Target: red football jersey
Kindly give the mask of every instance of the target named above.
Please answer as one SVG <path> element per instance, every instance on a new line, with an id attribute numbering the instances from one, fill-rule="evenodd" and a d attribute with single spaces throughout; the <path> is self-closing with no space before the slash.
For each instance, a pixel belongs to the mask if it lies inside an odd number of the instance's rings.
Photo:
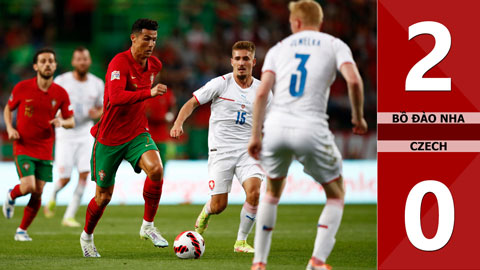
<path id="1" fill-rule="evenodd" d="M 146 113 L 148 121 L 148 125 L 149 129 L 152 139 L 156 142 L 165 142 L 171 140 L 169 133 L 170 128 L 172 124 L 166 120 L 166 115 L 175 105 L 175 97 L 169 88 L 164 95 L 149 99 L 145 101 Z"/>
<path id="2" fill-rule="evenodd" d="M 73 114 L 67 92 L 59 85 L 52 83 L 46 92 L 41 90 L 37 84 L 37 77 L 19 82 L 14 88 L 8 102 L 10 110 L 18 109 L 17 114 L 16 128 L 20 135 L 20 139 L 14 141 L 14 155 L 26 155 L 43 160 L 53 160 L 53 146 L 55 139 L 55 130 L 53 125 L 49 124 L 49 121 L 55 118 L 57 111 L 60 109 L 64 119 L 70 118 Z"/>
<path id="3" fill-rule="evenodd" d="M 142 133 L 148 131 L 147 120 L 145 113 L 145 106 L 143 101 L 151 97 L 151 88 L 155 77 L 162 67 L 161 63 L 156 57 L 152 56 L 148 58 L 146 70 L 133 59 L 130 49 L 116 55 L 109 64 L 105 79 L 104 104 L 104 113 L 100 120 L 91 130 L 91 134 L 101 143 L 105 145 L 114 146 L 126 143 Z"/>

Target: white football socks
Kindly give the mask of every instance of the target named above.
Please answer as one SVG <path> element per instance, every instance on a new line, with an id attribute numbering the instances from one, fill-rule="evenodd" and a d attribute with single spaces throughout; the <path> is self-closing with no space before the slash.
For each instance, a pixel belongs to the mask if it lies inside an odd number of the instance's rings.
<path id="1" fill-rule="evenodd" d="M 144 220 L 143 219 L 142 226 L 154 226 L 154 222 L 153 221 L 151 222 Z"/>
<path id="2" fill-rule="evenodd" d="M 253 206 L 247 202 L 245 202 L 240 213 L 240 223 L 238 232 L 237 237 L 237 241 L 240 240 L 246 240 L 254 225 L 257 212 L 258 206 Z"/>
<path id="3" fill-rule="evenodd" d="M 87 182 L 81 182 L 79 181 L 74 192 L 72 199 L 67 208 L 63 218 L 66 219 L 70 218 L 74 218 L 79 206 L 85 189 L 86 183 Z"/>
<path id="4" fill-rule="evenodd" d="M 319 218 L 317 226 L 317 235 L 315 241 L 314 250 L 312 256 L 313 257 L 325 263 L 333 248 L 335 243 L 335 236 L 337 232 L 342 218 L 344 206 L 344 201 L 341 199 L 327 199 L 325 206 Z"/>
<path id="5" fill-rule="evenodd" d="M 81 238 L 88 241 L 93 240 L 93 232 L 92 234 L 88 234 L 83 230 L 81 234 Z"/>
<path id="6" fill-rule="evenodd" d="M 255 253 L 253 263 L 258 263 L 260 262 L 266 264 L 268 255 L 270 250 L 272 234 L 276 221 L 279 198 L 276 198 L 267 193 L 263 199 L 260 203 L 258 207 L 258 213 L 256 231 L 254 245 L 255 249 Z"/>

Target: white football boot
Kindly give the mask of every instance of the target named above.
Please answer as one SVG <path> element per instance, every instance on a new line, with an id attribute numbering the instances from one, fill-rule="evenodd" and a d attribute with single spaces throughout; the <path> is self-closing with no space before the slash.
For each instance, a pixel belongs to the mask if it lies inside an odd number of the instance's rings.
<path id="1" fill-rule="evenodd" d="M 168 242 L 162 236 L 156 227 L 149 225 L 142 225 L 140 231 L 140 238 L 145 240 L 150 239 L 156 248 L 157 247 L 161 247 L 161 248 L 169 246 Z"/>

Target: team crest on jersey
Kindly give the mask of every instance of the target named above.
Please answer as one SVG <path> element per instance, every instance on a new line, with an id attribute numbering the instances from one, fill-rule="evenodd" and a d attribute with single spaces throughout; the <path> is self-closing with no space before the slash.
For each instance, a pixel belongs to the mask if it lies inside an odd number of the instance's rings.
<path id="1" fill-rule="evenodd" d="M 25 105 L 25 108 L 24 115 L 28 117 L 32 117 L 33 113 L 34 110 L 33 105 Z"/>
<path id="2" fill-rule="evenodd" d="M 154 74 L 152 73 L 150 77 L 151 83 L 152 85 L 154 81 Z"/>
<path id="3" fill-rule="evenodd" d="M 13 93 L 12 93 L 9 98 L 9 101 L 13 101 Z"/>
<path id="4" fill-rule="evenodd" d="M 120 71 L 112 71 L 111 76 L 111 81 L 116 80 L 120 80 Z"/>
<path id="5" fill-rule="evenodd" d="M 209 187 L 212 191 L 214 189 L 215 185 L 215 181 L 214 180 L 210 180 L 209 183 Z"/>
<path id="6" fill-rule="evenodd" d="M 242 103 L 241 108 L 244 109 L 245 107 L 244 103 L 243 105 Z"/>
<path id="7" fill-rule="evenodd" d="M 103 171 L 105 170 L 100 170 L 102 171 L 98 171 L 100 172 L 98 173 L 100 177 L 100 181 L 103 181 L 106 175 L 107 174 Z"/>
<path id="8" fill-rule="evenodd" d="M 26 171 L 28 171 L 30 167 L 30 164 L 29 163 L 25 163 L 24 162 L 23 167 L 25 170 Z"/>
<path id="9" fill-rule="evenodd" d="M 52 104 L 52 108 L 54 108 L 57 103 L 55 99 L 52 99 L 51 104 Z"/>

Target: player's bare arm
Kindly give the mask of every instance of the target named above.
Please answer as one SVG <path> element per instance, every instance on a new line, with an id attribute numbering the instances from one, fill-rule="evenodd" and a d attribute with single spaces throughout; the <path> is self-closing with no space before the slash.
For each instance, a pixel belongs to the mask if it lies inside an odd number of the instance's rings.
<path id="1" fill-rule="evenodd" d="M 340 67 L 340 71 L 345 79 L 347 83 L 349 97 L 352 108 L 352 123 L 354 126 L 352 130 L 354 134 L 364 134 L 367 132 L 368 128 L 366 121 L 363 114 L 364 101 L 363 88 L 363 82 L 358 70 L 355 64 L 351 63 L 345 63 Z"/>
<path id="2" fill-rule="evenodd" d="M 254 103 L 253 112 L 252 135 L 248 147 L 248 152 L 254 159 L 259 160 L 260 156 L 261 148 L 261 133 L 263 124 L 265 117 L 266 107 L 268 99 L 268 95 L 273 86 L 275 79 L 275 74 L 271 72 L 264 72 L 261 77 L 261 83 L 257 91 L 256 99 Z"/>
<path id="3" fill-rule="evenodd" d="M 48 122 L 56 127 L 62 127 L 66 129 L 74 128 L 75 127 L 75 123 L 73 115 L 72 117 L 66 119 L 60 118 L 62 117 L 56 117 Z"/>
<path id="4" fill-rule="evenodd" d="M 167 91 L 167 86 L 159 83 L 151 89 L 151 96 L 154 97 L 160 95 L 160 96 L 166 93 Z"/>
<path id="5" fill-rule="evenodd" d="M 183 105 L 173 126 L 170 132 L 170 136 L 173 138 L 179 138 L 183 133 L 183 124 L 187 118 L 191 115 L 195 108 L 196 108 L 200 105 L 197 101 L 195 97 L 193 97 Z"/>
<path id="6" fill-rule="evenodd" d="M 11 140 L 16 140 L 20 138 L 20 135 L 18 131 L 14 128 L 12 124 L 12 120 L 13 116 L 12 117 L 12 112 L 8 106 L 9 105 L 6 105 L 4 111 L 4 120 L 5 122 L 8 135 L 8 138 Z"/>

